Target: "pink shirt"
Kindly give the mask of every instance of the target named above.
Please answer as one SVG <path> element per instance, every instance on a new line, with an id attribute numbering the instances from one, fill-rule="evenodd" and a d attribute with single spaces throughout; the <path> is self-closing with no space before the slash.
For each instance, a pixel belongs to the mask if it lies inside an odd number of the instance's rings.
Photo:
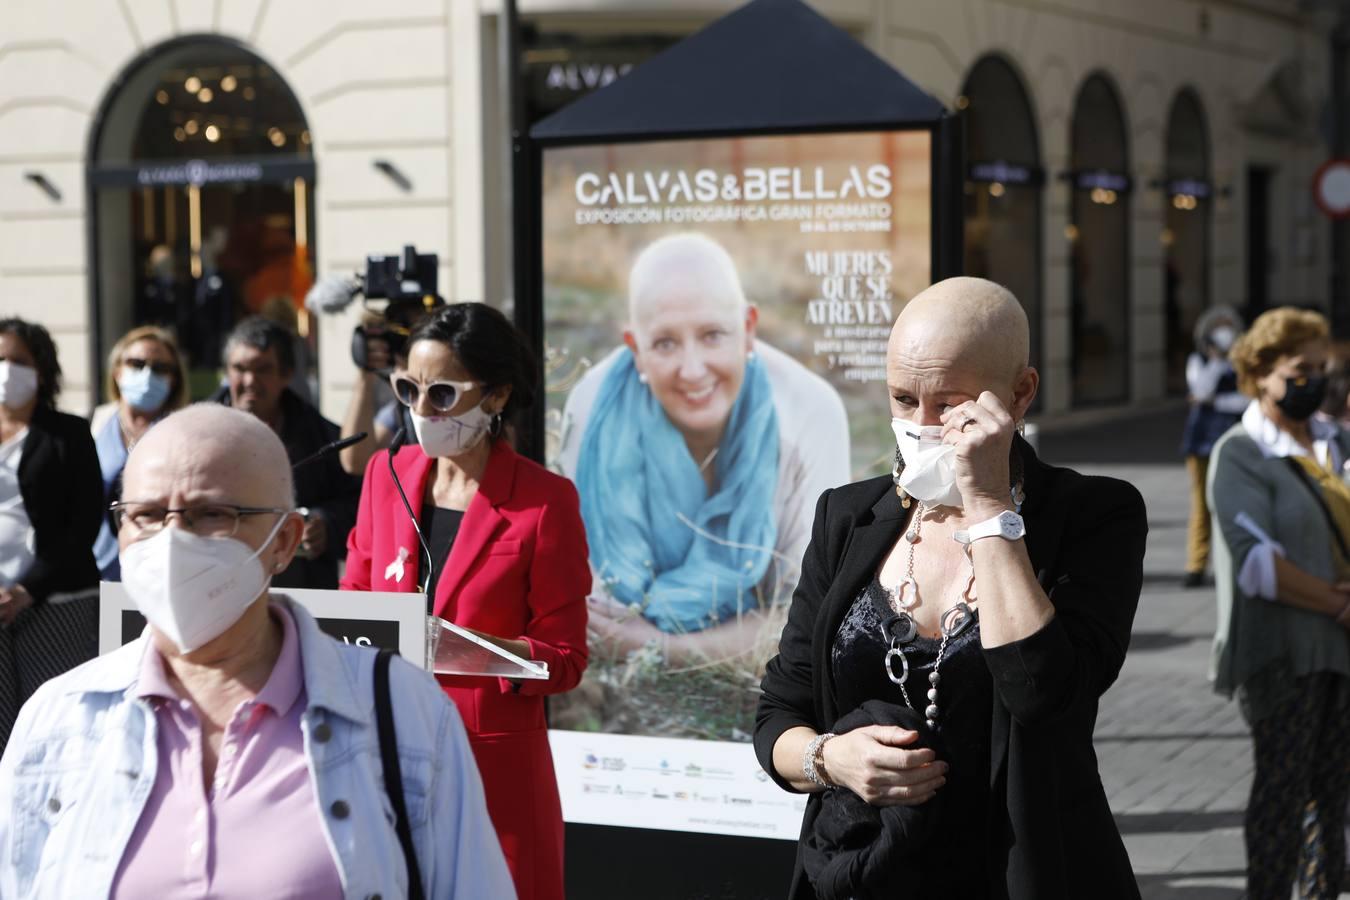
<path id="1" fill-rule="evenodd" d="M 209 791 L 204 789 L 202 730 L 191 703 L 180 698 L 168 682 L 162 657 L 150 644 L 144 655 L 135 695 L 152 703 L 157 721 L 158 769 L 154 787 L 127 846 L 114 881 L 112 900 L 198 898 L 289 898 L 293 900 L 342 897 L 342 889 L 336 864 L 326 841 L 305 758 L 300 718 L 307 706 L 300 649 L 292 616 L 275 604 L 271 613 L 282 621 L 284 633 L 280 655 L 267 682 L 255 699 L 241 703 L 224 732 L 214 781 Z"/>

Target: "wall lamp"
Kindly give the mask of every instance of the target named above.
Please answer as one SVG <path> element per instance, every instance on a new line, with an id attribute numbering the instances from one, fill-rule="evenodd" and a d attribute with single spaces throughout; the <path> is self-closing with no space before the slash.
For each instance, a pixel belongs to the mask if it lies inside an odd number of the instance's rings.
<path id="1" fill-rule="evenodd" d="M 412 192 L 413 185 L 410 179 L 390 161 L 383 159 L 374 159 L 373 167 L 386 176 L 398 187 L 405 192 Z"/>
<path id="2" fill-rule="evenodd" d="M 41 172 L 30 171 L 24 173 L 24 178 L 33 184 L 50 198 L 53 202 L 60 202 L 63 197 L 58 187 L 54 184 Z"/>

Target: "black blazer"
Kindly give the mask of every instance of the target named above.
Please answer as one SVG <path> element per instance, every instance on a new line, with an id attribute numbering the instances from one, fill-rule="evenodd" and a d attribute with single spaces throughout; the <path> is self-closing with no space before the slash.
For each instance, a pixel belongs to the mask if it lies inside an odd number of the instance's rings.
<path id="1" fill-rule="evenodd" d="M 102 478 L 95 445 L 86 419 L 38 406 L 30 422 L 19 463 L 18 478 L 25 509 L 34 530 L 36 558 L 28 574 L 20 582 L 39 604 L 55 593 L 67 593 L 98 587 L 99 573 L 92 548 L 104 515 Z"/>
<path id="2" fill-rule="evenodd" d="M 1055 617 L 1039 632 L 1019 642 L 983 652 L 994 684 L 990 766 L 991 804 L 985 862 L 991 879 L 988 897 L 1003 900 L 1051 900 L 1086 897 L 1138 899 L 1139 892 L 1099 777 L 1092 739 L 1099 698 L 1115 680 L 1124 661 L 1141 587 L 1147 523 L 1143 499 L 1129 483 L 1046 466 L 1021 439 L 1017 442 L 1024 461 L 1026 541 L 1031 561 L 1055 608 Z M 813 532 L 777 655 L 767 664 L 753 741 L 761 764 L 782 788 L 794 790 L 772 767 L 772 747 L 791 727 L 806 726 L 821 732 L 848 710 L 838 710 L 830 663 L 834 637 L 847 611 L 903 531 L 910 511 L 903 509 L 888 475 L 827 491 L 818 502 Z M 811 900 L 816 895 L 802 872 L 800 845 L 790 900 Z M 809 799 L 802 829 L 807 833 L 819 809 L 819 794 Z"/>

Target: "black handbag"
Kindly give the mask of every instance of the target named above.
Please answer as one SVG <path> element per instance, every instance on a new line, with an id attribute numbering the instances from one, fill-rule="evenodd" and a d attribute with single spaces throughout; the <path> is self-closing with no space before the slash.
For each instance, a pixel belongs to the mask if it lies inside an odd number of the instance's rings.
<path id="1" fill-rule="evenodd" d="M 389 675 L 390 664 L 394 651 L 382 648 L 377 654 L 374 667 L 375 706 L 378 736 L 385 787 L 395 814 L 395 828 L 406 862 L 409 886 L 408 900 L 424 900 L 424 892 L 407 812 L 394 725 Z"/>

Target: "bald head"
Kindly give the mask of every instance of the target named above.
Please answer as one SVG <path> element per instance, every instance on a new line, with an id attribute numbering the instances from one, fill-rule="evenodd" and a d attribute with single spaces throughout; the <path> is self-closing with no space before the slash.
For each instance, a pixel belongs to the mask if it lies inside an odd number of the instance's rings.
<path id="1" fill-rule="evenodd" d="M 630 323 L 638 332 L 657 313 L 673 305 L 705 308 L 711 312 L 742 316 L 747 305 L 735 264 L 725 249 L 717 242 L 702 234 L 687 232 L 660 238 L 644 248 L 635 261 L 630 273 L 628 295 Z"/>
<path id="2" fill-rule="evenodd" d="M 956 366 L 972 369 L 1000 382 L 1013 380 L 1029 363 L 1029 324 L 1023 308 L 1011 292 L 992 281 L 970 277 L 955 277 L 936 283 L 914 297 L 903 309 L 892 330 L 887 357 L 938 358 L 949 360 Z"/>
<path id="3" fill-rule="evenodd" d="M 887 349 L 887 378 L 894 415 L 910 418 L 916 415 L 923 424 L 935 424 L 946 407 L 977 398 L 983 391 L 993 392 L 1015 417 L 1022 417 L 1031 404 L 1040 380 L 1029 364 L 1029 325 L 1022 307 L 1008 289 L 982 278 L 958 277 L 934 284 L 909 301 L 894 324 Z"/>
<path id="4" fill-rule="evenodd" d="M 174 506 L 206 499 L 246 506 L 294 508 L 293 487 L 290 465 L 284 446 L 273 430 L 253 415 L 217 404 L 200 402 L 172 414 L 151 428 L 130 454 L 123 474 L 123 495 L 126 500 L 159 502 Z M 185 491 L 196 496 L 158 496 L 166 493 L 181 494 Z"/>

